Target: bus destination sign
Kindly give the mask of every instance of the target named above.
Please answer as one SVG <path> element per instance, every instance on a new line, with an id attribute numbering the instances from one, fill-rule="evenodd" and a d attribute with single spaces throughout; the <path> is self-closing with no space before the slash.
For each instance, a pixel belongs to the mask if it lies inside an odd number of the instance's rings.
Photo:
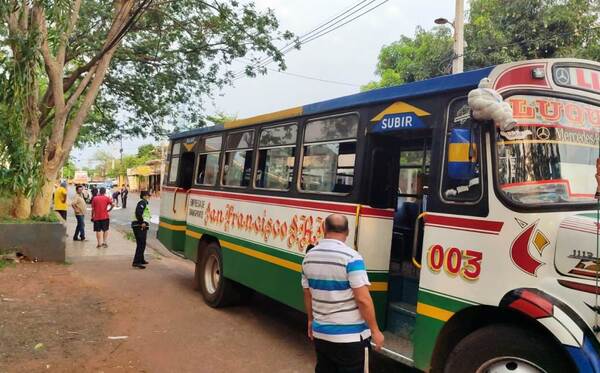
<path id="1" fill-rule="evenodd" d="M 560 86 L 594 92 L 592 93 L 600 94 L 600 71 L 588 68 L 569 66 L 561 66 L 553 69 L 553 78 L 555 83 Z"/>

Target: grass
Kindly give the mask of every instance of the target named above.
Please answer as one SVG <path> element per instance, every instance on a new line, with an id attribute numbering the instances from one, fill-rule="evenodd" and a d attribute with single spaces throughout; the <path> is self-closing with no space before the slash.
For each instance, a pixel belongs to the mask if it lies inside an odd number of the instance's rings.
<path id="1" fill-rule="evenodd" d="M 1 271 L 5 268 L 9 267 L 13 267 L 15 264 L 13 261 L 9 261 L 4 259 L 0 259 L 0 271 Z"/>
<path id="2" fill-rule="evenodd" d="M 134 234 L 131 232 L 124 232 L 126 239 L 134 242 L 136 241 L 135 238 Z"/>
<path id="3" fill-rule="evenodd" d="M 44 216 L 33 216 L 29 218 L 25 219 L 18 219 L 8 216 L 4 216 L 0 217 L 0 224 L 4 223 L 11 224 L 28 224 L 44 222 L 45 223 L 59 222 L 60 221 L 57 215 L 53 212 L 49 214 Z"/>

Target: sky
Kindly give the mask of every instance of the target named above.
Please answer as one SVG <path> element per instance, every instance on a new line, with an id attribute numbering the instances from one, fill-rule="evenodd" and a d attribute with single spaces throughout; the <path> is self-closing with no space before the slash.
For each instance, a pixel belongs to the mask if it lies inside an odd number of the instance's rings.
<path id="1" fill-rule="evenodd" d="M 338 84 L 303 78 L 271 71 L 266 75 L 253 78 L 242 78 L 235 81 L 234 85 L 216 93 L 213 100 L 208 100 L 205 109 L 209 114 L 220 111 L 243 118 L 347 95 L 357 93 L 362 85 L 377 79 L 375 68 L 380 48 L 399 39 L 401 35 L 413 36 L 417 25 L 427 29 L 434 26 L 433 20 L 442 17 L 453 20 L 455 0 L 389 0 L 373 11 L 322 37 L 286 54 L 287 73 L 343 83 Z M 311 30 L 356 4 L 358 0 L 254 0 L 258 9 L 272 8 L 280 23 L 280 28 L 301 35 Z M 72 157 L 78 167 L 94 166 L 93 157 L 98 149 L 108 150 L 118 158 L 120 145 L 118 142 L 72 150 Z M 156 142 L 148 138 L 123 140 L 124 155 L 136 153 L 137 147 L 143 144 Z M 271 63 L 268 67 L 276 70 L 277 66 Z M 384 0 L 376 0 L 372 6 Z"/>

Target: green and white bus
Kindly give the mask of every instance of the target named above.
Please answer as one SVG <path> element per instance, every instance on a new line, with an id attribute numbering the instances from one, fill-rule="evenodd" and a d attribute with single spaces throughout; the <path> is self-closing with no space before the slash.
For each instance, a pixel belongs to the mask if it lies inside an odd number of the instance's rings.
<path id="1" fill-rule="evenodd" d="M 550 59 L 513 63 L 342 97 L 214 126 L 171 135 L 166 181 L 162 193 L 158 237 L 163 244 L 196 262 L 196 284 L 209 305 L 218 307 L 233 303 L 249 288 L 302 311 L 301 264 L 306 248 L 323 237 L 323 219 L 333 212 L 348 216 L 351 231 L 347 242 L 365 258 L 378 321 L 386 336 L 385 354 L 421 370 L 460 372 L 485 371 L 600 371 L 599 277 L 598 224 L 595 176 L 600 124 L 600 63 L 573 59 Z M 517 125 L 506 131 L 493 122 L 473 119 L 467 96 L 484 78 L 510 107 Z"/>

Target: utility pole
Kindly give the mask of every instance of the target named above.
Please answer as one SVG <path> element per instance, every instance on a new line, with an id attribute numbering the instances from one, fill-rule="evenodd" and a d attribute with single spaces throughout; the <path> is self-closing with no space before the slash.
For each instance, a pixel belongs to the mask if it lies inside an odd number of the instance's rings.
<path id="1" fill-rule="evenodd" d="M 463 53 L 464 55 L 464 0 L 456 0 L 455 10 L 454 29 L 454 54 L 453 65 L 452 70 L 453 74 L 463 72 L 464 58 Z"/>
<path id="2" fill-rule="evenodd" d="M 464 0 L 456 0 L 455 7 L 455 17 L 454 22 L 451 22 L 445 18 L 438 18 L 433 21 L 439 25 L 449 24 L 453 29 L 453 37 L 454 41 L 453 48 L 452 73 L 454 74 L 463 72 L 464 66 Z"/>

